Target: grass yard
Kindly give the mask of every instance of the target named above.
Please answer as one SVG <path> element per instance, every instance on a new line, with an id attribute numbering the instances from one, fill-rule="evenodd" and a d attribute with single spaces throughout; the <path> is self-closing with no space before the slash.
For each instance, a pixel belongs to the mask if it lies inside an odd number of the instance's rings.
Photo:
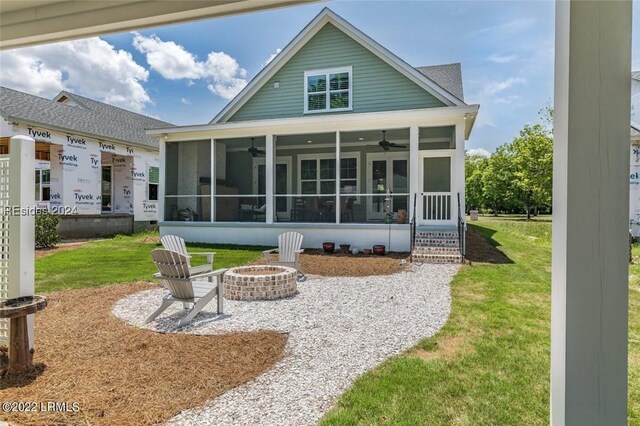
<path id="1" fill-rule="evenodd" d="M 514 219 L 482 218 L 480 225 L 471 225 L 472 230 L 480 234 L 501 250 L 513 262 L 477 263 L 463 268 L 452 283 L 452 311 L 449 321 L 440 332 L 406 353 L 388 360 L 378 368 L 364 375 L 339 400 L 335 409 L 322 420 L 321 425 L 478 425 L 545 425 L 549 423 L 550 294 L 551 224 L 545 221 L 522 222 Z M 630 290 L 629 381 L 629 424 L 640 425 L 640 264 L 631 266 Z M 633 250 L 640 263 L 640 246 Z"/>
<path id="2" fill-rule="evenodd" d="M 129 236 L 118 236 L 108 239 L 91 241 L 71 248 L 52 251 L 51 254 L 44 253 L 36 259 L 35 268 L 36 292 L 42 293 L 60 290 L 102 286 L 107 284 L 132 282 L 142 280 L 151 281 L 151 275 L 157 271 L 151 260 L 150 253 L 154 248 L 161 248 L 157 233 L 148 232 Z M 188 244 L 189 252 L 215 251 L 214 265 L 217 269 L 241 265 L 258 258 L 264 248 L 227 245 L 196 245 Z M 193 266 L 206 262 L 206 256 L 193 256 Z"/>

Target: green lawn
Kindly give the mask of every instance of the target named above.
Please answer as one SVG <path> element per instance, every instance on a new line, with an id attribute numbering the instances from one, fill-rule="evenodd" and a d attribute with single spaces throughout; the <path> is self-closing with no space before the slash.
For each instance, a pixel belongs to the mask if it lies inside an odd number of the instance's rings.
<path id="1" fill-rule="evenodd" d="M 108 284 L 130 282 L 140 280 L 150 280 L 156 269 L 150 258 L 150 251 L 161 246 L 153 241 L 157 241 L 157 233 L 144 233 L 131 236 L 119 236 L 109 239 L 93 241 L 74 249 L 61 251 L 36 259 L 35 266 L 35 274 L 36 292 L 48 292 L 57 290 L 100 286 Z M 189 251 L 213 251 L 217 253 L 214 260 L 214 268 L 222 268 L 243 264 L 260 256 L 261 248 L 226 245 L 189 245 Z M 193 261 L 194 266 L 203 263 L 207 259 L 203 256 L 194 256 Z"/>
<path id="2" fill-rule="evenodd" d="M 466 267 L 456 276 L 452 284 L 452 311 L 449 321 L 437 335 L 424 341 L 403 355 L 392 358 L 362 377 L 342 396 L 334 410 L 325 416 L 322 425 L 547 425 L 549 421 L 550 293 L 551 224 L 543 221 L 529 222 L 483 218 L 479 225 L 471 225 L 501 249 L 514 263 L 478 264 Z M 640 424 L 640 264 L 631 267 L 630 302 L 630 337 L 629 424 Z M 640 248 L 635 247 L 636 254 L 640 256 Z"/>

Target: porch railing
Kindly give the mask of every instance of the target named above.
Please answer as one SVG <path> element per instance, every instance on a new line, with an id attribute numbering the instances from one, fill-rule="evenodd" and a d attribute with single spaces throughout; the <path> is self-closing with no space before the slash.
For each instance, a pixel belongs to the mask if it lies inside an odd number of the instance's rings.
<path id="1" fill-rule="evenodd" d="M 421 194 L 423 199 L 422 219 L 426 221 L 451 221 L 452 217 L 452 194 L 449 192 L 426 192 Z"/>
<path id="2" fill-rule="evenodd" d="M 416 244 L 417 216 L 417 212 L 416 214 L 417 208 L 417 194 L 414 194 L 413 201 L 413 212 L 410 224 L 411 228 L 411 239 L 410 244 L 412 254 Z"/>
<path id="3" fill-rule="evenodd" d="M 466 224 L 464 218 L 464 212 L 461 211 L 460 193 L 457 193 L 458 218 L 458 231 L 459 247 L 462 258 L 464 260 L 466 249 L 465 234 Z"/>

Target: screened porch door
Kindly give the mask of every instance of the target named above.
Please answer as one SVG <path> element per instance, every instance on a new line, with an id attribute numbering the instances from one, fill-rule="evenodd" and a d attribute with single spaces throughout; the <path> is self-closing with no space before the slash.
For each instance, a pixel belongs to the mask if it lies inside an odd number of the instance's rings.
<path id="1" fill-rule="evenodd" d="M 419 206 L 418 211 L 418 223 L 422 225 L 446 225 L 455 224 L 457 211 L 454 204 L 455 198 L 452 192 L 452 171 L 453 158 L 451 153 L 441 154 L 429 152 L 421 152 L 421 164 L 420 177 L 421 190 L 418 202 Z"/>
<path id="2" fill-rule="evenodd" d="M 277 157 L 275 165 L 274 176 L 274 195 L 286 195 L 291 193 L 292 165 L 291 157 Z M 265 195 L 266 191 L 265 157 L 256 157 L 253 162 L 253 190 L 254 194 Z M 290 216 L 292 199 L 289 197 L 276 197 L 274 201 L 274 212 L 275 216 L 274 221 L 290 221 Z"/>
<path id="3" fill-rule="evenodd" d="M 367 155 L 367 194 L 377 194 L 367 197 L 367 219 L 375 221 L 383 221 L 387 213 L 386 208 L 386 195 L 387 189 L 390 189 L 394 195 L 390 202 L 390 211 L 395 214 L 400 209 L 408 210 L 408 176 L 408 152 L 385 152 L 383 153 L 375 153 Z M 400 194 L 405 194 L 405 196 L 400 196 Z"/>

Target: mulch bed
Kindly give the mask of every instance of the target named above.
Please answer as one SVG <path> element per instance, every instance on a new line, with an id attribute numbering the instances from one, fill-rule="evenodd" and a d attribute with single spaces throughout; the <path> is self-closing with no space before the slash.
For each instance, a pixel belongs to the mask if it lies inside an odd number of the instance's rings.
<path id="1" fill-rule="evenodd" d="M 109 313 L 114 303 L 124 296 L 151 287 L 145 283 L 108 286 L 96 289 L 67 290 L 48 294 L 48 307 L 36 316 L 36 351 L 34 357 L 34 369 L 30 374 L 12 377 L 5 374 L 0 377 L 0 401 L 78 402 L 80 412 L 0 413 L 0 418 L 25 425 L 58 424 L 82 424 L 137 425 L 163 423 L 182 410 L 202 406 L 206 401 L 263 373 L 282 357 L 287 336 L 276 332 L 232 333 L 216 336 L 203 336 L 184 334 L 162 334 L 131 327 Z M 0 355 L 0 370 L 6 367 Z"/>
<path id="2" fill-rule="evenodd" d="M 333 254 L 326 254 L 321 250 L 306 249 L 300 258 L 301 266 L 306 275 L 335 276 L 363 276 L 388 275 L 402 271 L 404 267 L 400 265 L 402 260 L 406 260 L 405 266 L 410 264 L 410 255 L 407 253 L 388 253 L 384 256 L 359 254 L 355 255 L 351 254 L 342 254 L 337 252 Z M 261 257 L 255 264 L 260 264 L 265 263 Z"/>

